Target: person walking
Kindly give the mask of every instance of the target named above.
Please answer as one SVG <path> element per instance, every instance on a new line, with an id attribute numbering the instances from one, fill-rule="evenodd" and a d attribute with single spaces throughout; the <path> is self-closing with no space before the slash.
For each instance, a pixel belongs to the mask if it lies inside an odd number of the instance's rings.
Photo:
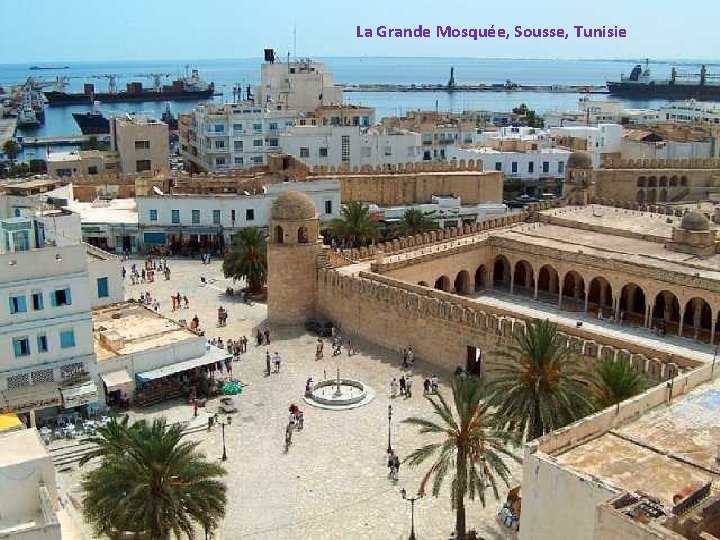
<path id="1" fill-rule="evenodd" d="M 399 477 L 398 476 L 400 461 L 398 457 L 392 449 L 388 454 L 388 460 L 387 465 L 389 470 L 388 474 L 388 478 L 392 481 L 397 482 Z"/>
<path id="2" fill-rule="evenodd" d="M 189 309 L 189 301 L 187 296 L 185 294 L 183 297 L 184 304 L 184 308 L 186 309 Z"/>
<path id="3" fill-rule="evenodd" d="M 266 351 L 266 375 L 270 377 L 271 371 L 271 357 L 269 351 Z"/>
<path id="4" fill-rule="evenodd" d="M 405 379 L 406 383 L 406 387 L 405 396 L 407 398 L 411 398 L 412 396 L 412 386 L 413 380 L 411 375 L 406 375 Z"/>
<path id="5" fill-rule="evenodd" d="M 317 362 L 323 358 L 323 352 L 324 344 L 322 340 L 323 339 L 318 338 L 316 348 L 316 353 L 315 358 Z"/>
<path id="6" fill-rule="evenodd" d="M 270 333 L 269 329 L 266 328 L 263 333 L 266 345 L 270 345 Z"/>
<path id="7" fill-rule="evenodd" d="M 260 329 L 259 328 L 257 329 L 256 338 L 257 346 L 261 346 L 263 343 L 263 335 Z"/>
<path id="8" fill-rule="evenodd" d="M 395 377 L 390 382 L 390 397 L 394 399 L 397 395 L 398 387 L 398 382 Z"/>
<path id="9" fill-rule="evenodd" d="M 276 351 L 273 356 L 273 362 L 275 366 L 275 371 L 276 373 L 280 373 L 281 363 L 281 358 L 280 354 Z"/>
<path id="10" fill-rule="evenodd" d="M 406 380 L 404 376 L 401 376 L 399 380 L 399 392 L 400 396 L 405 396 L 406 392 Z"/>

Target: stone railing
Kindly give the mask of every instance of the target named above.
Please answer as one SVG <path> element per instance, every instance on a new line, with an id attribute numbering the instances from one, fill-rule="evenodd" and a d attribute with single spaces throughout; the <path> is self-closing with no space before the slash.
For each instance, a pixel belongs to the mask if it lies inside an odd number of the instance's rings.
<path id="1" fill-rule="evenodd" d="M 399 238 L 385 243 L 381 243 L 341 251 L 342 258 L 354 262 L 375 258 L 380 253 L 387 255 L 401 252 L 407 249 L 414 249 L 421 246 L 426 246 L 458 238 L 471 236 L 481 232 L 508 226 L 525 221 L 529 218 L 532 212 L 550 207 L 550 203 L 538 203 L 526 211 L 510 214 L 467 225 L 436 230 L 412 236 Z"/>
<path id="2" fill-rule="evenodd" d="M 607 158 L 603 160 L 602 166 L 606 169 L 720 169 L 720 159 L 714 158 L 695 158 L 668 160 L 666 159 L 627 159 Z"/>
<path id="3" fill-rule="evenodd" d="M 389 164 L 379 165 L 374 167 L 369 165 L 357 166 L 352 167 L 348 166 L 316 166 L 311 168 L 310 172 L 312 176 L 333 175 L 375 175 L 398 174 L 407 174 L 423 172 L 479 171 L 483 171 L 482 160 L 453 160 L 441 162 L 412 162 L 397 164 Z"/>

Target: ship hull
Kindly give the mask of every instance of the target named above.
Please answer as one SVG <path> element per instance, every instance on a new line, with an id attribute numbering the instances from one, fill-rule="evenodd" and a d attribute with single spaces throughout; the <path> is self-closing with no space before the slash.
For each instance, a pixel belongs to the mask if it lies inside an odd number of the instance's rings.
<path id="1" fill-rule="evenodd" d="M 650 99 L 657 98 L 674 100 L 697 99 L 720 99 L 720 85 L 658 84 L 651 83 L 645 84 L 617 82 L 608 82 L 607 86 L 610 94 L 626 98 Z"/>
<path id="2" fill-rule="evenodd" d="M 81 93 L 67 93 L 54 91 L 44 92 L 50 106 L 60 106 L 82 104 L 91 104 L 96 100 L 106 103 L 141 102 L 196 100 L 211 99 L 215 93 L 213 89 L 205 90 L 171 91 L 156 92 L 148 91 L 133 93 L 126 92 L 85 94 Z"/>
<path id="3" fill-rule="evenodd" d="M 102 116 L 82 113 L 73 113 L 73 117 L 80 128 L 83 135 L 102 135 L 110 133 L 110 120 Z"/>

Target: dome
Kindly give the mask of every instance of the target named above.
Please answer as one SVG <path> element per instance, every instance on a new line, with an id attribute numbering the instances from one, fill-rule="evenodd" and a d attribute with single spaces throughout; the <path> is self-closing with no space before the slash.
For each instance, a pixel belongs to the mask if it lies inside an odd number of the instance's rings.
<path id="1" fill-rule="evenodd" d="M 569 156 L 567 164 L 567 168 L 576 169 L 592 169 L 592 163 L 590 155 L 586 152 L 580 151 L 575 151 Z"/>
<path id="2" fill-rule="evenodd" d="M 709 221 L 705 215 L 698 210 L 692 210 L 684 215 L 679 226 L 683 229 L 691 231 L 706 231 L 710 229 Z"/>
<path id="3" fill-rule="evenodd" d="M 316 218 L 317 214 L 316 208 L 312 199 L 305 193 L 290 191 L 292 192 L 285 192 L 279 195 L 272 205 L 271 214 L 271 219 L 292 220 L 303 220 Z"/>

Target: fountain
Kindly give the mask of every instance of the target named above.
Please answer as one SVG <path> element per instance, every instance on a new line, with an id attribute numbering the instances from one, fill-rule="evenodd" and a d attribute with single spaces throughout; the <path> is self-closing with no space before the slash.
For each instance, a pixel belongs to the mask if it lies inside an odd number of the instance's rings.
<path id="1" fill-rule="evenodd" d="M 365 405 L 371 401 L 375 395 L 373 390 L 363 382 L 351 379 L 341 378 L 339 366 L 336 372 L 336 377 L 333 379 L 326 378 L 315 384 L 311 391 L 306 393 L 304 397 L 305 401 L 309 404 L 320 408 L 336 410 L 343 410 L 355 408 Z M 327 392 L 334 387 L 334 393 Z"/>

